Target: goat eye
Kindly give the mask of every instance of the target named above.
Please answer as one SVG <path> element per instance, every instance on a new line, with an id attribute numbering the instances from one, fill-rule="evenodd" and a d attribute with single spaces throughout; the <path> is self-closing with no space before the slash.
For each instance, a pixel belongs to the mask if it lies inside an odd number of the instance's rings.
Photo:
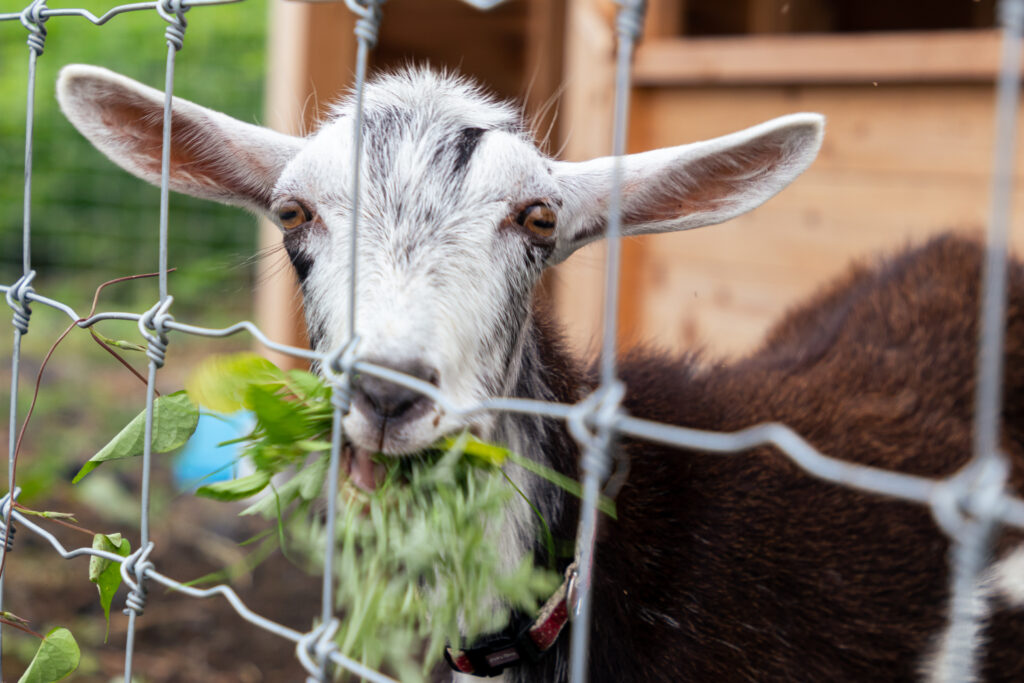
<path id="1" fill-rule="evenodd" d="M 289 201 L 282 206 L 278 212 L 278 218 L 281 225 L 285 230 L 291 230 L 299 227 L 310 221 L 312 217 L 308 209 L 300 203 L 296 201 Z"/>
<path id="2" fill-rule="evenodd" d="M 524 208 L 518 215 L 516 219 L 517 223 L 526 228 L 536 235 L 543 237 L 551 237 L 554 233 L 556 225 L 556 215 L 553 209 L 547 205 L 542 203 L 535 203 Z"/>

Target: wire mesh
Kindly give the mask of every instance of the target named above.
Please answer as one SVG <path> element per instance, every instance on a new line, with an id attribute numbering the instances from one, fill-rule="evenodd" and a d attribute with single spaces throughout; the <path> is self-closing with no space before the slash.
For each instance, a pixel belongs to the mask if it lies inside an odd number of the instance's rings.
<path id="1" fill-rule="evenodd" d="M 977 631 L 982 616 L 974 592 L 987 561 L 993 532 L 1001 523 L 1024 528 L 1024 502 L 1007 489 L 1007 459 L 998 449 L 1010 193 L 1012 180 L 1021 31 L 1024 24 L 1024 0 L 1004 0 L 1000 5 L 1004 33 L 1002 65 L 998 85 L 993 191 L 982 298 L 974 454 L 969 465 L 949 478 L 937 480 L 847 462 L 823 454 L 784 424 L 762 424 L 732 433 L 710 432 L 629 417 L 619 410 L 624 388 L 616 377 L 615 350 L 618 287 L 621 165 L 617 163 L 610 204 L 601 383 L 595 392 L 574 406 L 522 398 L 492 397 L 470 406 L 453 404 L 434 384 L 359 359 L 355 316 L 358 205 L 353 208 L 349 341 L 328 353 L 276 343 L 248 320 L 218 329 L 177 322 L 169 312 L 173 301 L 167 286 L 168 193 L 169 146 L 175 55 L 183 47 L 188 9 L 241 0 L 165 0 L 117 6 L 99 17 L 83 9 L 49 9 L 45 0 L 35 0 L 19 13 L 0 14 L 0 22 L 18 20 L 29 33 L 22 275 L 14 284 L 0 286 L 14 315 L 7 494 L 0 498 L 0 567 L 4 566 L 18 526 L 42 538 L 64 559 L 94 555 L 120 564 L 124 581 L 131 589 L 125 610 L 130 622 L 125 650 L 125 680 L 132 680 L 135 620 L 143 615 L 149 581 L 195 598 L 222 596 L 243 620 L 295 644 L 296 654 L 312 681 L 329 681 L 338 666 L 370 681 L 389 683 L 392 679 L 341 654 L 332 638 L 339 625 L 334 613 L 332 570 L 339 462 L 344 437 L 341 420 L 349 408 L 349 381 L 355 372 L 376 377 L 423 393 L 452 415 L 467 417 L 490 411 L 529 414 L 564 421 L 582 446 L 583 492 L 575 558 L 578 569 L 570 678 L 575 683 L 585 682 L 598 494 L 609 472 L 617 438 L 623 436 L 712 453 L 733 453 L 771 444 L 803 470 L 826 481 L 927 506 L 952 541 L 951 604 L 945 658 L 938 663 L 942 681 L 975 680 Z M 154 388 L 172 332 L 214 338 L 246 332 L 273 350 L 318 363 L 334 387 L 334 425 L 330 464 L 323 592 L 319 624 L 304 634 L 265 618 L 248 608 L 231 587 L 220 585 L 204 590 L 183 584 L 160 573 L 149 557 L 155 547 L 149 532 L 149 498 Z M 44 53 L 47 19 L 77 16 L 99 25 L 124 12 L 155 11 L 168 23 L 159 244 L 159 300 L 145 313 L 108 311 L 82 318 L 70 305 L 34 292 L 30 242 L 33 117 L 36 60 Z M 139 548 L 128 557 L 90 548 L 66 549 L 57 538 L 16 509 L 15 435 L 21 339 L 28 332 L 32 303 L 59 310 L 82 329 L 107 320 L 135 321 L 146 344 L 149 358 Z M 640 35 L 645 7 L 643 0 L 619 0 L 613 155 L 620 159 L 624 153 L 631 55 Z M 358 170 L 362 151 L 361 108 L 368 54 L 377 40 L 382 0 L 345 0 L 357 17 L 356 121 L 352 165 Z M 358 201 L 360 174 L 353 172 L 353 198 Z M 0 573 L 0 612 L 3 608 L 3 577 Z M 4 648 L 0 628 L 0 666 Z"/>

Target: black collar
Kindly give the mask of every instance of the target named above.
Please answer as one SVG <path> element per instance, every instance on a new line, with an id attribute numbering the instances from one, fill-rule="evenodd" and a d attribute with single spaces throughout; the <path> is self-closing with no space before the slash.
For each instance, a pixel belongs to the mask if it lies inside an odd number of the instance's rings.
<path id="1" fill-rule="evenodd" d="M 572 613 L 575 597 L 576 563 L 567 568 L 564 581 L 543 606 L 536 617 L 531 621 L 523 615 L 514 613 L 507 628 L 502 633 L 481 637 L 471 648 L 459 650 L 447 646 L 444 655 L 450 667 L 457 672 L 482 677 L 492 677 L 500 675 L 505 669 L 525 662 L 536 663 L 553 647 Z"/>

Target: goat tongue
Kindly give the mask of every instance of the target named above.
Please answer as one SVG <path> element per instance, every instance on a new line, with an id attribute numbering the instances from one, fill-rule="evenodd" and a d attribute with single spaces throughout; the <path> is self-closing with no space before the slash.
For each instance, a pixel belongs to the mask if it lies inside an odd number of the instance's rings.
<path id="1" fill-rule="evenodd" d="M 373 461 L 371 452 L 357 447 L 351 447 L 351 456 L 348 461 L 349 477 L 354 484 L 366 491 L 371 492 L 376 489 L 378 477 L 384 475 L 384 468 Z"/>

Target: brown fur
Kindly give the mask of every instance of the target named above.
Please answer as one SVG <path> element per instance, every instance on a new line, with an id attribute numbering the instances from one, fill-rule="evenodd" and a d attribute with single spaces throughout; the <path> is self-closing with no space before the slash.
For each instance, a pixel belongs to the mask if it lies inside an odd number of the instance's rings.
<path id="1" fill-rule="evenodd" d="M 866 494 L 813 479 L 771 447 L 730 455 L 702 454 L 631 441 L 622 444 L 631 461 L 630 478 L 618 497 L 618 521 L 603 520 L 597 554 L 591 681 L 916 681 L 946 624 L 948 542 L 925 507 Z M 972 242 L 944 236 L 873 267 L 861 267 L 781 320 L 760 349 L 738 363 L 716 364 L 640 351 L 623 358 L 620 373 L 629 388 L 624 408 L 634 416 L 710 430 L 732 431 L 770 420 L 786 423 L 824 453 L 841 459 L 932 477 L 947 476 L 967 461 L 971 450 L 978 295 L 982 250 Z M 1013 461 L 1012 486 L 1020 492 L 1024 470 L 1024 270 L 1014 262 L 1010 272 L 1003 444 Z M 992 620 L 984 668 L 987 681 L 1024 681 L 1024 615 L 1004 609 Z M 563 400 L 576 400 L 581 386 L 592 386 L 594 380 L 577 374 L 547 325 L 539 322 L 542 354 L 553 374 L 552 388 Z M 518 673 L 519 680 L 553 680 L 561 667 L 551 661 Z M 569 539 L 575 532 L 575 502 L 571 501 L 555 533 Z M 569 448 L 560 467 L 575 473 L 575 455 Z M 563 633 L 555 658 L 568 657 L 568 635 Z"/>

